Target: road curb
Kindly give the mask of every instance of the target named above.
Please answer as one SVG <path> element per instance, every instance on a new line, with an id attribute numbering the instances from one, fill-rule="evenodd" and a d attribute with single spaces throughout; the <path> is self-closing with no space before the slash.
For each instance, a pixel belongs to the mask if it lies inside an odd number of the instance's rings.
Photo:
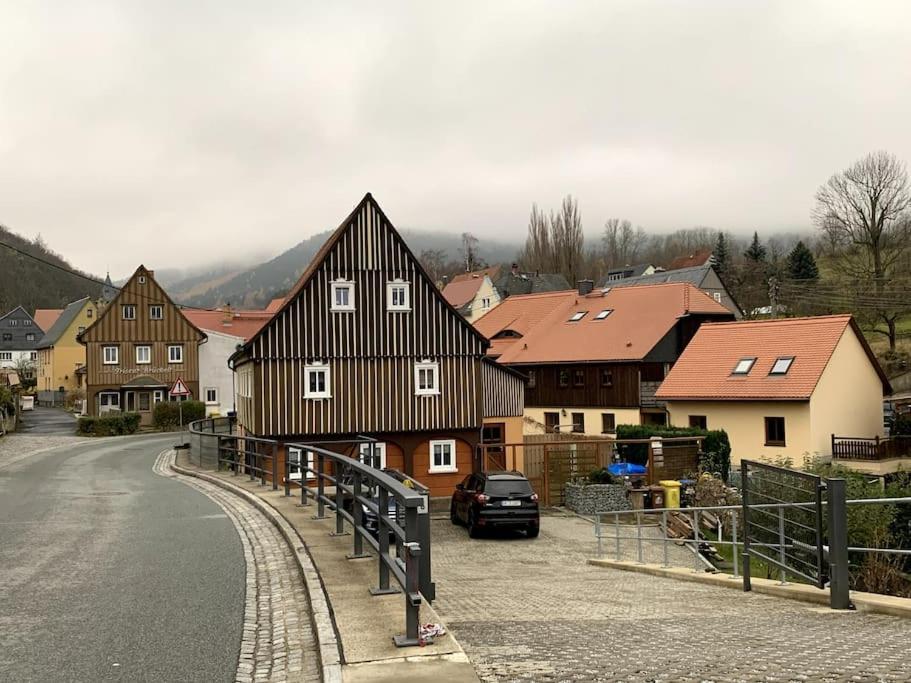
<path id="1" fill-rule="evenodd" d="M 736 579 L 730 574 L 695 572 L 689 569 L 606 559 L 589 559 L 588 564 L 599 567 L 621 570 L 733 589 L 742 590 L 742 580 Z M 752 577 L 752 592 L 829 607 L 829 592 L 805 584 L 792 583 L 781 585 L 778 581 Z M 911 599 L 856 591 L 851 591 L 851 599 L 858 611 L 882 614 L 911 619 Z"/>
<path id="2" fill-rule="evenodd" d="M 273 523 L 285 539 L 294 555 L 307 591 L 311 609 L 311 622 L 317 640 L 323 681 L 327 683 L 342 683 L 342 658 L 339 638 L 333 613 L 320 576 L 310 555 L 305 542 L 282 514 L 260 498 L 242 489 L 220 479 L 201 472 L 186 469 L 172 462 L 169 468 L 180 474 L 197 478 L 218 486 L 242 498 L 253 505 Z"/>

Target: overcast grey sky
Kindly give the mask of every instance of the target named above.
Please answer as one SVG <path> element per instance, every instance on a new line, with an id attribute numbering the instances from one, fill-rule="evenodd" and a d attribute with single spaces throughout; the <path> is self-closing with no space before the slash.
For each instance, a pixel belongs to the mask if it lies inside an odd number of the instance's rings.
<path id="1" fill-rule="evenodd" d="M 626 217 L 654 232 L 704 224 L 739 232 L 807 227 L 816 186 L 863 154 L 882 147 L 911 162 L 911 2 L 644 2 L 328 2 L 148 1 L 4 2 L 0 7 L 0 222 L 29 237 L 39 233 L 78 267 L 125 276 L 141 261 L 156 268 L 178 267 L 249 254 L 277 253 L 315 232 L 335 226 L 367 190 L 373 192 L 398 227 L 475 232 L 478 237 L 524 236 L 531 202 L 554 208 L 567 191 L 578 197 L 586 231 L 594 234 L 609 216 Z"/>

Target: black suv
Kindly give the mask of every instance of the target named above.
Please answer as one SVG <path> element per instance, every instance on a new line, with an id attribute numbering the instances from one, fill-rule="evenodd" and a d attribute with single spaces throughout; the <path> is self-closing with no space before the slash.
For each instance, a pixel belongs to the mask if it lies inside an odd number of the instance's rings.
<path id="1" fill-rule="evenodd" d="M 538 497 L 525 476 L 516 471 L 508 472 L 496 472 L 473 474 L 457 485 L 451 501 L 451 520 L 453 524 L 464 524 L 468 526 L 469 534 L 473 539 L 483 529 L 494 527 L 506 527 L 522 529 L 526 531 L 528 537 L 533 538 L 539 535 L 539 514 Z"/>

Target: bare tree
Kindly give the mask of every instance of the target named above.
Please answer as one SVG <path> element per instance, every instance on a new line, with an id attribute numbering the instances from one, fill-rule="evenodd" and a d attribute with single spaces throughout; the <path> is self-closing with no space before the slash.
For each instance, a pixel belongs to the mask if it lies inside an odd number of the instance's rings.
<path id="1" fill-rule="evenodd" d="M 553 250 L 550 238 L 550 232 L 548 220 L 542 211 L 538 208 L 537 204 L 533 204 L 529 220 L 528 233 L 524 250 L 520 257 L 524 267 L 530 270 L 549 271 L 553 266 Z"/>
<path id="2" fill-rule="evenodd" d="M 644 229 L 640 225 L 634 229 L 631 222 L 625 219 L 611 218 L 606 221 L 602 235 L 602 244 L 604 252 L 605 261 L 609 269 L 626 265 L 631 265 L 639 259 L 648 241 L 648 237 Z"/>
<path id="3" fill-rule="evenodd" d="M 886 324 L 886 330 L 876 329 L 888 337 L 890 349 L 894 350 L 896 343 L 896 322 L 899 316 L 908 310 L 908 306 L 899 306 L 887 295 L 898 264 L 911 246 L 911 191 L 905 164 L 884 150 L 867 155 L 843 171 L 832 176 L 816 193 L 816 206 L 813 213 L 814 220 L 832 246 L 839 249 L 841 257 L 836 263 L 843 274 L 859 282 L 871 282 L 873 298 L 865 297 L 865 309 L 870 310 L 870 302 L 879 322 Z"/>
<path id="4" fill-rule="evenodd" d="M 445 250 L 439 249 L 426 249 L 421 251 L 418 260 L 431 277 L 435 283 L 440 283 L 444 275 L 447 275 L 447 256 Z"/>
<path id="5" fill-rule="evenodd" d="M 480 256 L 479 241 L 475 236 L 470 233 L 466 232 L 461 235 L 462 245 L 460 252 L 465 268 L 465 272 L 471 272 L 479 268 L 484 267 L 485 264 Z"/>
<path id="6" fill-rule="evenodd" d="M 584 239 L 581 218 L 577 202 L 570 194 L 563 199 L 559 213 L 551 212 L 547 218 L 535 203 L 531 211 L 525 247 L 519 256 L 524 268 L 535 271 L 561 274 L 571 282 L 575 282 L 581 275 L 585 266 Z"/>

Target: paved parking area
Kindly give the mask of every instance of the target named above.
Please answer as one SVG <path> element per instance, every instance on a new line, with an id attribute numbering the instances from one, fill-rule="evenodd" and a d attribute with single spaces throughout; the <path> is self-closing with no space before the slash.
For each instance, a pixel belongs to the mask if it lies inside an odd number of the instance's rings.
<path id="1" fill-rule="evenodd" d="M 518 534 L 471 540 L 464 529 L 441 519 L 433 521 L 434 569 L 439 594 L 435 606 L 465 649 L 482 680 L 566 681 L 906 681 L 911 679 L 911 663 L 907 655 L 911 622 L 897 617 L 859 613 L 840 613 L 805 603 L 586 565 L 596 550 L 591 525 L 574 517 L 545 517 L 538 539 L 527 539 Z"/>

